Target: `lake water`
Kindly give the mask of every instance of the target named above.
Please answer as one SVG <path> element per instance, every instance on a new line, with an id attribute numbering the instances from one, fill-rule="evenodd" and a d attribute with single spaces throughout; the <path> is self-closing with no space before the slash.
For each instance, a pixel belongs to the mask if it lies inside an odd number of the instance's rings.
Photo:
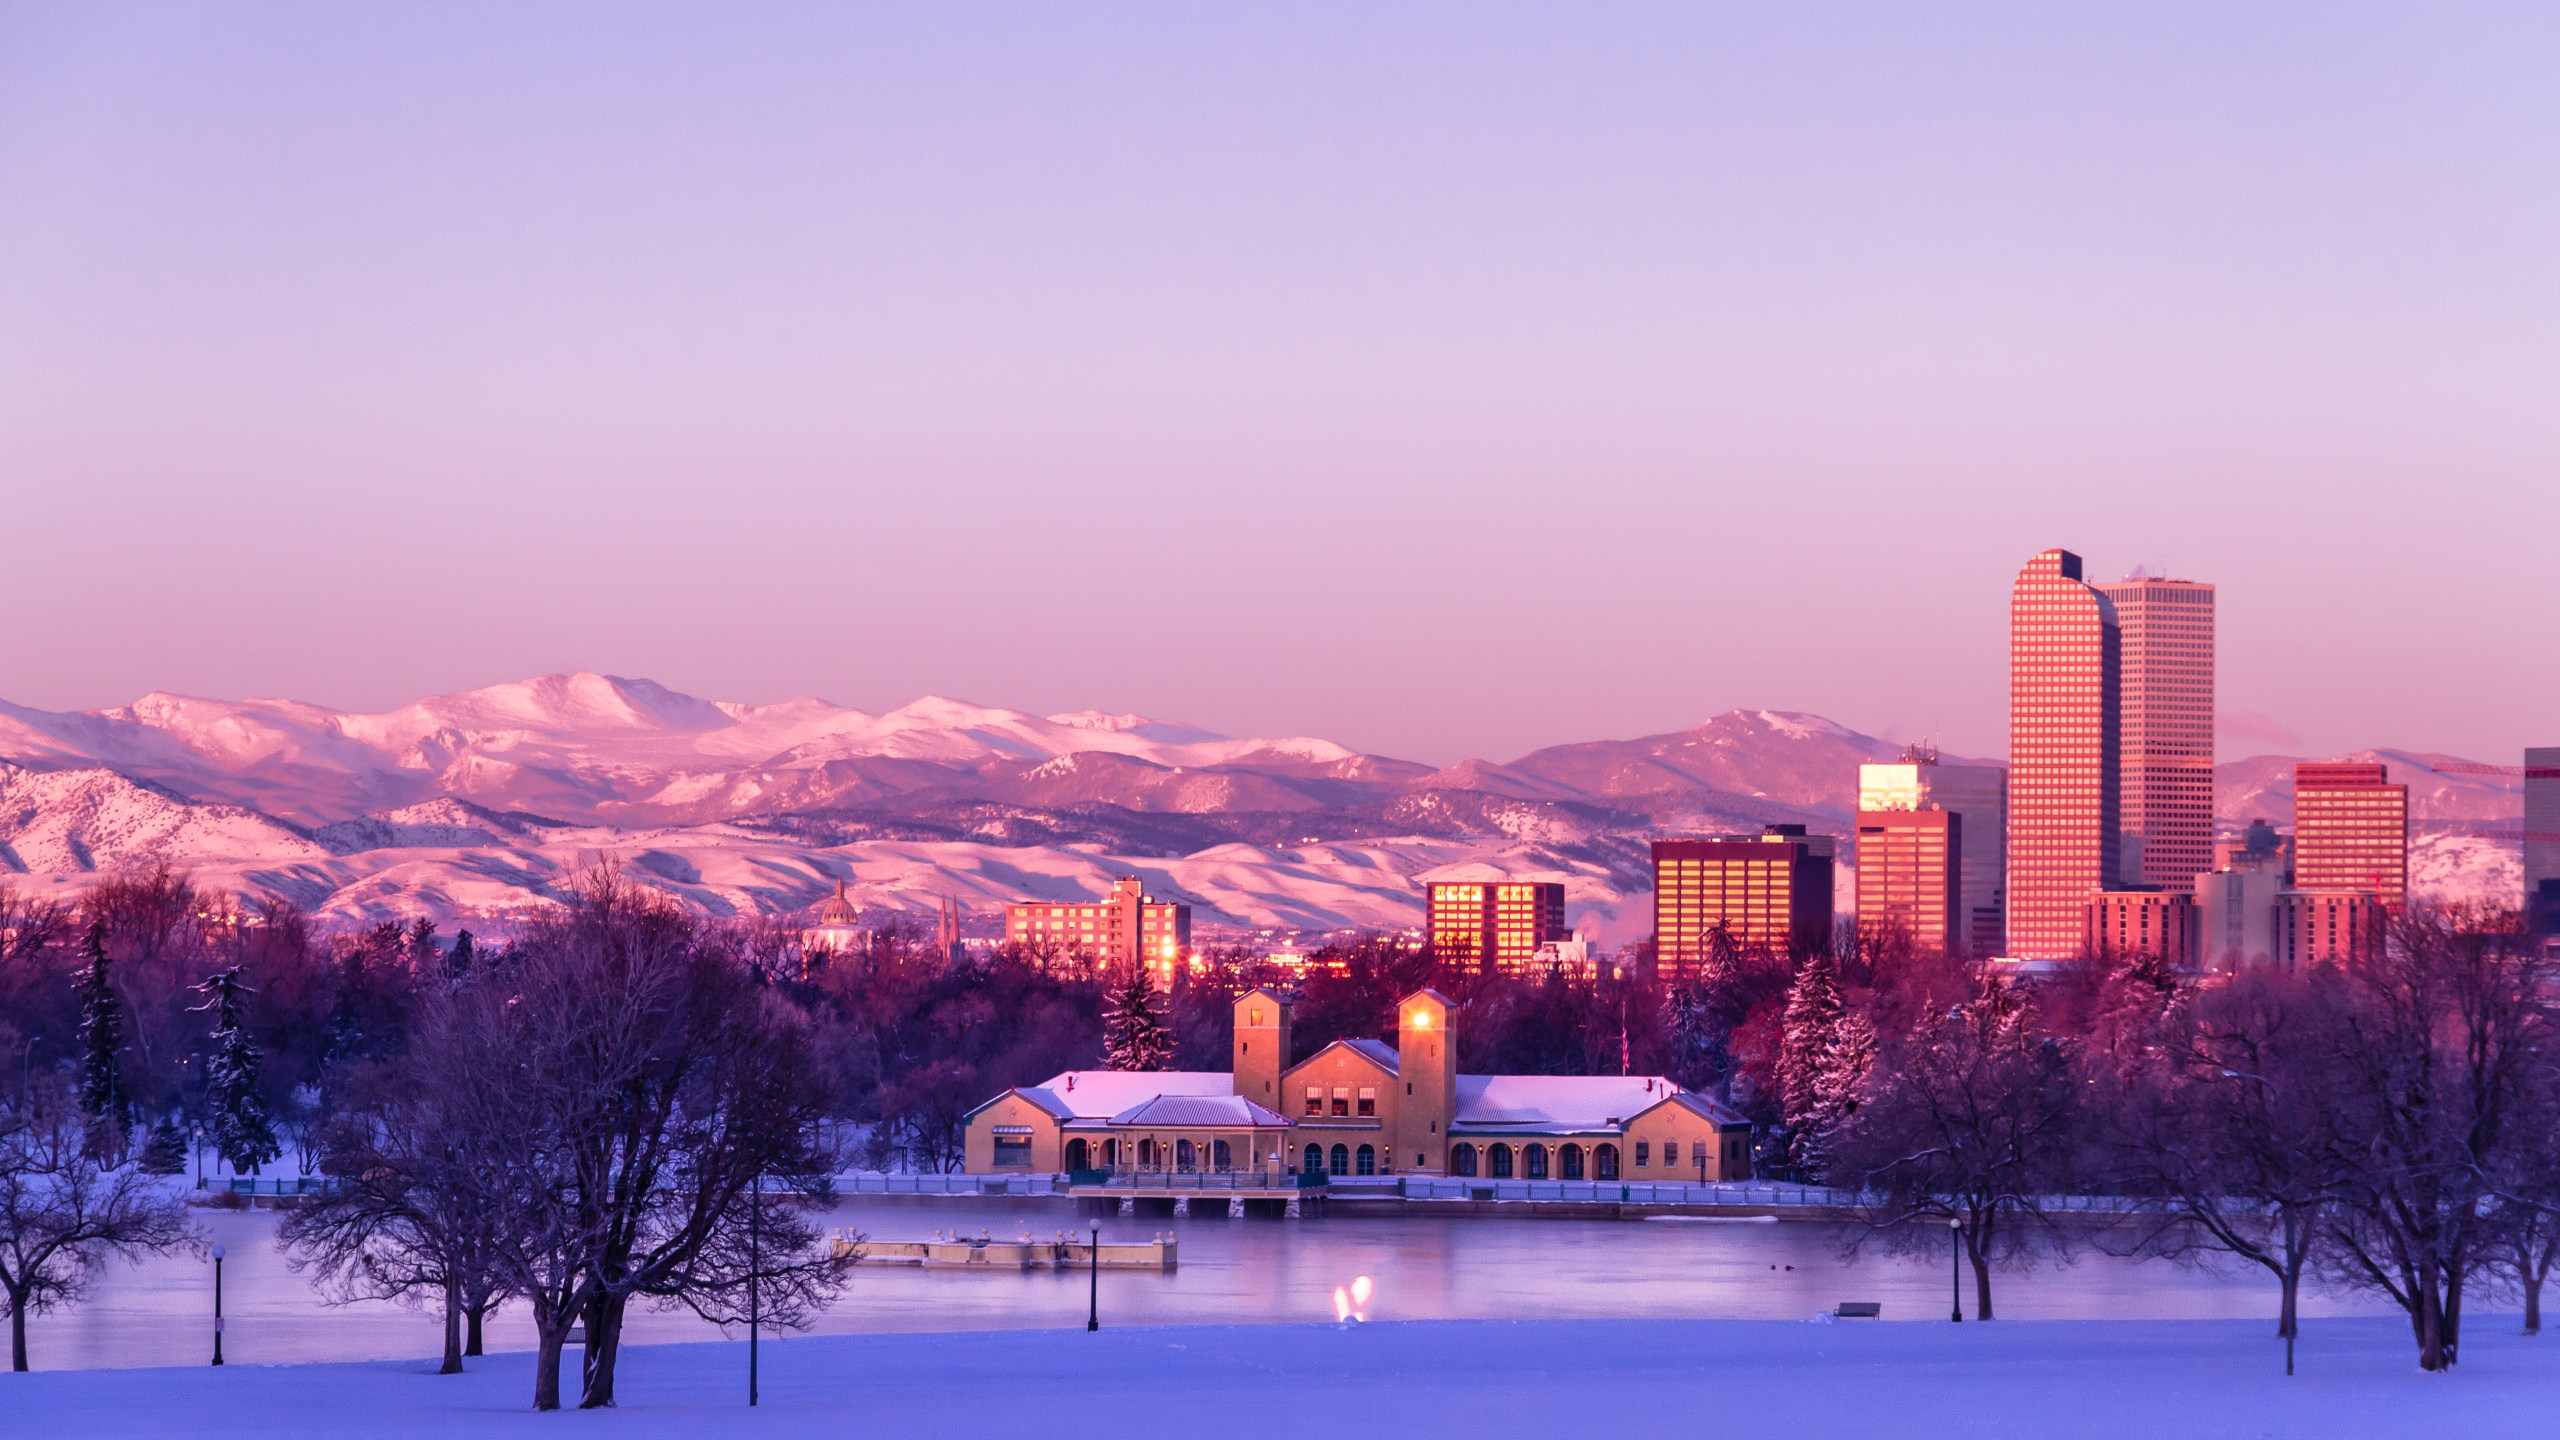
<path id="1" fill-rule="evenodd" d="M 1176 1272 L 1104 1272 L 1099 1285 L 1105 1325 L 1273 1323 L 1332 1320 L 1334 1288 L 1371 1276 L 1370 1319 L 1647 1318 L 1804 1318 L 1844 1300 L 1881 1300 L 1886 1319 L 1945 1319 L 1949 1301 L 1948 1260 L 1840 1259 L 1831 1227 L 1804 1223 L 1337 1217 L 1299 1220 L 1104 1218 L 1104 1240 L 1142 1240 L 1167 1229 L 1181 1236 Z M 226 1360 L 236 1364 L 434 1356 L 442 1343 L 437 1315 L 382 1302 L 329 1307 L 277 1250 L 275 1212 L 197 1212 L 211 1238 L 225 1246 Z M 32 1318 L 31 1359 L 41 1369 L 205 1364 L 211 1355 L 211 1263 L 197 1258 L 158 1258 L 109 1268 L 81 1306 Z M 862 1267 L 813 1328 L 821 1333 L 1082 1327 L 1086 1315 L 1087 1275 Z M 2261 1272 L 2211 1274 L 2162 1262 L 2133 1263 L 2089 1253 L 2073 1265 L 1995 1276 L 1995 1301 L 2003 1318 L 2272 1318 L 2276 1292 Z M 922 1239 L 943 1228 L 1007 1238 L 1089 1225 L 1064 1202 L 858 1197 L 826 1217 L 879 1239 Z M 716 1339 L 719 1330 L 689 1315 L 634 1312 L 629 1323 L 634 1342 Z M 532 1326 L 520 1305 L 493 1317 L 487 1340 L 494 1349 L 530 1348 Z M 2311 1295 L 2306 1315 L 2377 1312 L 2369 1297 Z"/>

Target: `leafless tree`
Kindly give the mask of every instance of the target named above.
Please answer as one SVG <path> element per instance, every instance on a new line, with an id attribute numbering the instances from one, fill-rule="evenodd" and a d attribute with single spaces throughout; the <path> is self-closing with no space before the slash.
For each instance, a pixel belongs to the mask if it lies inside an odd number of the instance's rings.
<path id="1" fill-rule="evenodd" d="M 1854 1114 L 1825 1139 L 1833 1183 L 1855 1188 L 1872 1197 L 1862 1221 L 1845 1242 L 1852 1250 L 1878 1244 L 1894 1254 L 1932 1251 L 1952 1231 L 1975 1278 L 1977 1317 L 1993 1319 L 1992 1270 L 2067 1252 L 2069 1236 L 2051 1224 L 2051 1200 L 2069 1186 L 2078 1142 L 2079 1088 L 2070 1044 L 2034 1032 L 2028 997 L 1995 981 L 1985 981 L 1977 995 L 1907 1034 L 1861 1089 Z"/>
<path id="2" fill-rule="evenodd" d="M 186 1249 L 198 1244 L 198 1235 L 179 1204 L 158 1179 L 129 1164 L 106 1166 L 89 1152 L 86 1121 L 57 1089 L 47 1088 L 0 1111 L 0 1292 L 11 1320 L 12 1370 L 29 1370 L 26 1329 L 28 1316 L 77 1301 L 104 1260 Z"/>
<path id="3" fill-rule="evenodd" d="M 2354 1178 L 2338 1205 L 2328 1267 L 2341 1280 L 2386 1295 L 2408 1315 L 2424 1370 L 2442 1371 L 2457 1363 L 2465 1286 L 2495 1259 L 2509 1215 L 2502 1213 L 2495 1179 L 2521 1144 L 2549 1145 L 2550 1136 L 2524 1134 L 2531 1072 L 2552 1040 L 2544 995 L 2549 969 L 2509 917 L 2417 909 L 2395 920 L 2379 953 L 2351 958 L 2338 967 L 2344 1042 L 2330 1099 L 2348 1132 L 2360 1138 Z"/>

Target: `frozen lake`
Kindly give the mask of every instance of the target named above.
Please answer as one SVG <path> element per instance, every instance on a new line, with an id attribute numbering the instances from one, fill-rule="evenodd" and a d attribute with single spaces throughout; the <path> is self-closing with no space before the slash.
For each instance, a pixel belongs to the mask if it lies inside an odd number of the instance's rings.
<path id="1" fill-rule="evenodd" d="M 1176 1273 L 1106 1272 L 1100 1279 L 1104 1325 L 1281 1323 L 1331 1320 L 1333 1289 L 1365 1273 L 1374 1283 L 1370 1319 L 1726 1318 L 1799 1320 L 1844 1300 L 1881 1300 L 1886 1319 L 1945 1319 L 1950 1291 L 1947 1261 L 1839 1260 L 1830 1227 L 1801 1223 L 1372 1218 L 1301 1220 L 1125 1217 L 1102 1220 L 1104 1239 L 1141 1239 L 1170 1228 L 1182 1238 Z M 226 1360 L 248 1364 L 432 1356 L 441 1343 L 437 1316 L 384 1303 L 328 1307 L 275 1248 L 276 1213 L 203 1211 L 198 1218 L 229 1253 L 225 1264 Z M 84 1304 L 31 1321 L 31 1356 L 38 1369 L 202 1364 L 210 1355 L 211 1264 L 181 1257 L 111 1268 Z M 1085 1318 L 1087 1276 L 863 1267 L 814 1328 L 819 1333 L 1080 1328 Z M 2085 1253 L 2075 1265 L 1995 1276 L 1995 1300 L 2004 1319 L 2272 1319 L 2276 1293 L 2258 1273 L 2209 1274 L 2159 1261 L 2139 1264 Z M 841 1204 L 828 1219 L 882 1239 L 923 1238 L 941 1228 L 1008 1237 L 1090 1224 L 1063 1202 L 860 1197 Z M 684 1314 L 633 1313 L 634 1343 L 714 1338 L 717 1329 Z M 488 1339 L 493 1349 L 530 1348 L 532 1327 L 519 1306 L 494 1317 Z M 2311 1296 L 2308 1315 L 2380 1313 L 2366 1297 Z"/>

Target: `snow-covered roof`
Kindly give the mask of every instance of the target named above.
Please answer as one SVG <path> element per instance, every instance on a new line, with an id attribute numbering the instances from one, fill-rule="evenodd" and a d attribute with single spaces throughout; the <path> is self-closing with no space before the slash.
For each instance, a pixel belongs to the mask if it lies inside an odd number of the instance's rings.
<path id="1" fill-rule="evenodd" d="M 1347 1039 L 1346 1044 L 1378 1063 L 1391 1075 L 1399 1071 L 1399 1057 L 1397 1049 L 1380 1039 Z"/>
<path id="2" fill-rule="evenodd" d="M 1289 1128 L 1292 1121 L 1241 1096 L 1227 1095 L 1158 1095 L 1113 1116 L 1110 1124 L 1140 1126 Z"/>
<path id="3" fill-rule="evenodd" d="M 1451 1130 L 1577 1132 L 1609 1130 L 1678 1093 L 1678 1087 L 1660 1076 L 1595 1076 L 1463 1075 L 1457 1076 L 1457 1098 Z"/>
<path id="4" fill-rule="evenodd" d="M 1127 1071 L 1068 1071 L 1032 1087 L 1022 1087 L 1015 1091 L 1063 1120 L 1104 1120 L 1159 1096 L 1203 1096 L 1232 1095 L 1234 1084 L 1231 1072 Z"/>

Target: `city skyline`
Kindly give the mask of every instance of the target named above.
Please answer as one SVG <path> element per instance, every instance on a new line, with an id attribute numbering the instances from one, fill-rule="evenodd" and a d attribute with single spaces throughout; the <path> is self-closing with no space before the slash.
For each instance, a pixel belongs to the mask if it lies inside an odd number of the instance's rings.
<path id="1" fill-rule="evenodd" d="M 468 26 L 387 5 L 334 13 L 246 4 L 224 12 L 28 6 L 0 23 L 0 259 L 0 455 L 15 526 L 47 538 L 0 571 L 15 632 L 0 696 L 55 710 L 119 705 L 147 692 L 278 695 L 359 710 L 536 674 L 596 670 L 754 702 L 812 693 L 875 711 L 930 693 L 1051 712 L 1134 709 L 1238 734 L 1309 734 L 1432 762 L 1681 728 L 1731 708 L 1799 709 L 1970 756 L 2002 753 L 2000 579 L 2022 554 L 2080 538 L 2094 579 L 2144 568 L 2218 581 L 2224 756 L 2405 747 L 2496 758 L 2548 739 L 2560 676 L 2524 660 L 2560 620 L 2560 596 L 2523 584 L 2560 514 L 2560 280 L 2551 14 L 2487 23 L 2376 9 L 2048 16 L 1611 11 L 1602 19 L 1463 11 L 1165 14 L 1125 30 L 1066 15 L 772 9 L 737 24 L 643 6 L 489 10 Z"/>

